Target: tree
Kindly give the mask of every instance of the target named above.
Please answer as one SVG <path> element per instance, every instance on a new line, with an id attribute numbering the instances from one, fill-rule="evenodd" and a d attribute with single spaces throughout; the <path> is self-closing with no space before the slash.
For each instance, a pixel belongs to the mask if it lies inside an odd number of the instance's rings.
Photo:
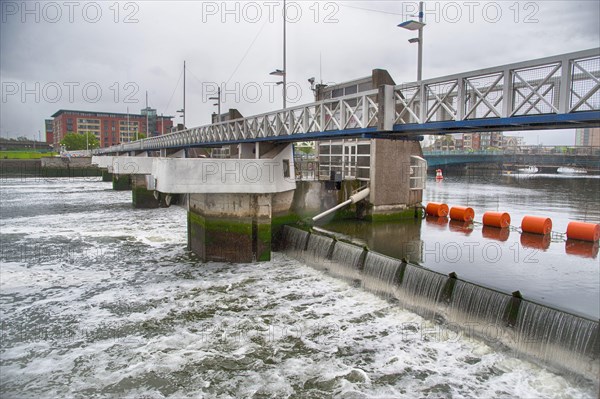
<path id="1" fill-rule="evenodd" d="M 82 150 L 99 148 L 100 144 L 98 139 L 95 134 L 89 132 L 81 134 L 71 132 L 64 136 L 60 143 L 63 147 L 64 145 L 67 151 Z"/>

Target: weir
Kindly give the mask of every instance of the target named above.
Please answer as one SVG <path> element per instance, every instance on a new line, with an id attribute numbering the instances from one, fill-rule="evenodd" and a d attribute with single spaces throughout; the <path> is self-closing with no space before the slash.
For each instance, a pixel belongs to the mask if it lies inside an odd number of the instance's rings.
<path id="1" fill-rule="evenodd" d="M 283 232 L 283 252 L 320 270 L 330 270 L 334 275 L 358 279 L 365 289 L 398 301 L 400 305 L 427 318 L 432 318 L 454 330 L 458 330 L 470 336 L 478 337 L 493 345 L 505 347 L 564 372 L 573 373 L 598 383 L 597 377 L 600 370 L 600 352 L 599 321 L 591 320 L 521 298 L 517 292 L 511 295 L 458 279 L 454 274 L 448 276 L 372 252 L 360 247 L 318 234 L 308 232 L 286 225 Z M 361 258 L 365 262 L 360 266 Z"/>
<path id="2" fill-rule="evenodd" d="M 343 242 L 336 242 L 331 255 L 331 261 L 327 263 L 327 270 L 332 274 L 352 280 L 360 280 L 360 274 L 366 252 L 363 248 Z"/>
<path id="3" fill-rule="evenodd" d="M 366 251 L 365 263 L 361 283 L 362 287 L 370 291 L 374 292 L 387 298 L 393 297 L 396 293 L 395 287 L 401 283 L 406 266 L 406 264 L 398 260 L 370 251 Z"/>

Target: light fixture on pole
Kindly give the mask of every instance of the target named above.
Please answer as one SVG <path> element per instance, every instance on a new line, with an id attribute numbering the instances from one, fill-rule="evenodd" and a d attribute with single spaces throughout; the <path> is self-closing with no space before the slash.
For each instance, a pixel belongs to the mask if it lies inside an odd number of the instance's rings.
<path id="1" fill-rule="evenodd" d="M 181 113 L 182 114 L 183 122 L 184 120 L 183 124 L 184 123 L 183 127 L 185 130 L 185 110 L 183 109 L 181 109 L 176 111 L 177 113 Z"/>
<path id="2" fill-rule="evenodd" d="M 423 21 L 423 1 L 420 1 L 419 6 L 419 10 L 418 21 L 411 20 L 403 22 L 396 26 L 412 31 L 418 31 L 418 38 L 414 38 L 408 39 L 409 43 L 418 43 L 418 51 L 417 74 L 417 81 L 421 82 L 422 78 L 422 64 L 423 42 L 423 27 L 426 25 Z"/>
<path id="3" fill-rule="evenodd" d="M 217 96 L 210 97 L 207 99 L 213 100 L 217 100 L 217 103 L 216 103 L 212 105 L 216 105 L 218 108 L 218 122 L 221 122 L 221 91 L 219 86 L 218 89 Z"/>
<path id="4" fill-rule="evenodd" d="M 276 70 L 271 72 L 270 75 L 275 76 L 282 76 L 283 80 L 275 83 L 278 85 L 282 85 L 283 83 L 283 107 L 285 110 L 286 106 L 286 74 L 285 70 L 277 69 Z"/>

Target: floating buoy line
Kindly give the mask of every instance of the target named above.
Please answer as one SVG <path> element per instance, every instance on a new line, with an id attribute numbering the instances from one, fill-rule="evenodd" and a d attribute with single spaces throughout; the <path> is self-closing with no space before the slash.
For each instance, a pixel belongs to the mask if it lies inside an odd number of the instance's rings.
<path id="1" fill-rule="evenodd" d="M 515 231 L 521 234 L 521 242 L 522 246 L 546 250 L 552 242 L 566 242 L 566 253 L 595 258 L 598 253 L 598 242 L 600 238 L 600 224 L 576 221 L 569 222 L 565 233 L 552 231 L 552 221 L 549 217 L 530 215 L 524 216 L 519 227 L 511 225 L 511 215 L 505 212 L 488 211 L 483 214 L 481 222 L 475 221 L 475 212 L 471 207 L 455 206 L 450 207 L 444 203 L 429 202 L 425 208 L 426 220 L 441 226 L 449 222 L 451 231 L 457 231 L 469 234 L 474 230 L 469 225 L 483 225 L 482 231 L 483 237 L 503 241 L 507 240 L 511 231 Z"/>

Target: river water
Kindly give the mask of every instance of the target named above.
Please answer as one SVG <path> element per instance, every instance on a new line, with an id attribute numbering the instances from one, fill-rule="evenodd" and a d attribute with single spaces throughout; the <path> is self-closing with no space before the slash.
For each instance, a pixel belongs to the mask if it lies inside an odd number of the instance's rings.
<path id="1" fill-rule="evenodd" d="M 106 397 L 148 398 L 211 397 L 297 398 L 446 397 L 525 397 L 587 398 L 597 396 L 597 383 L 557 373 L 519 357 L 505 349 L 494 347 L 421 318 L 393 303 L 275 252 L 272 261 L 258 264 L 201 263 L 186 250 L 186 211 L 179 207 L 142 211 L 131 208 L 131 192 L 113 192 L 110 184 L 94 179 L 2 179 L 1 191 L 2 264 L 0 270 L 0 313 L 2 328 L 0 355 L 0 390 L 3 398 Z M 480 212 L 476 200 L 484 194 L 476 188 L 455 192 L 450 179 L 442 185 L 429 185 L 428 199 L 465 199 Z M 599 269 L 581 272 L 582 284 L 593 285 Z M 579 258 L 568 267 L 592 268 L 594 259 Z M 438 228 L 422 221 L 421 237 Z M 497 207 L 511 202 L 504 197 Z"/>

